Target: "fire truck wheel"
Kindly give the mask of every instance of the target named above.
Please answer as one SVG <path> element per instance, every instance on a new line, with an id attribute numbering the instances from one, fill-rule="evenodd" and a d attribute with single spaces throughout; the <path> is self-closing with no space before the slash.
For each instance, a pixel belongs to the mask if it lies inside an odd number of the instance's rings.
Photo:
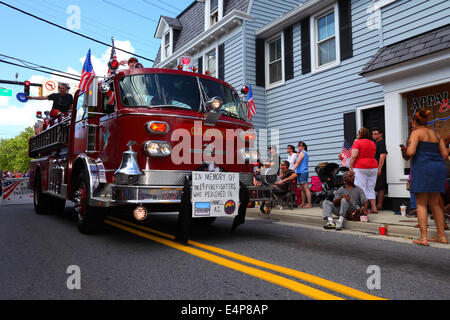
<path id="1" fill-rule="evenodd" d="M 35 212 L 38 214 L 45 214 L 50 212 L 50 197 L 42 193 L 41 176 L 39 171 L 36 175 L 35 179 L 34 190 L 34 204 Z"/>
<path id="2" fill-rule="evenodd" d="M 89 191 L 89 180 L 86 171 L 82 171 L 78 177 L 75 185 L 73 198 L 75 206 L 77 227 L 80 233 L 87 234 L 91 234 L 99 232 L 101 230 L 105 218 L 104 211 L 100 208 L 93 207 L 89 205 L 89 200 L 90 196 Z"/>

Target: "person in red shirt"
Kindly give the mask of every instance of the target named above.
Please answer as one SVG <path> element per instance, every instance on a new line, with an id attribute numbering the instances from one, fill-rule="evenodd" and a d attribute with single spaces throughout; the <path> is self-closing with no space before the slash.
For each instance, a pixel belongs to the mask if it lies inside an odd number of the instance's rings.
<path id="1" fill-rule="evenodd" d="M 375 186 L 377 178 L 378 167 L 378 163 L 375 157 L 376 147 L 375 143 L 371 139 L 370 131 L 366 128 L 362 127 L 358 132 L 358 136 L 353 145 L 351 151 L 351 158 L 349 162 L 349 169 L 355 172 L 355 185 L 363 189 L 364 192 L 371 205 L 371 213 L 378 213 L 376 205 L 376 201 Z"/>

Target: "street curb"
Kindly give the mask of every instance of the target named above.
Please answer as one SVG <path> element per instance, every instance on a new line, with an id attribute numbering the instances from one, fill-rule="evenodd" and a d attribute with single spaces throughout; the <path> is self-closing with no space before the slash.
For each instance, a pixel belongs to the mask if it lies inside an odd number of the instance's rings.
<path id="1" fill-rule="evenodd" d="M 387 231 L 387 236 L 410 238 L 418 238 L 420 235 L 420 230 L 412 226 L 405 226 L 393 224 L 377 222 L 358 222 L 345 220 L 344 225 L 344 230 L 348 230 L 371 234 L 372 235 L 379 235 L 379 228 L 383 223 L 386 227 Z M 324 224 L 324 220 L 316 215 L 298 214 L 287 212 L 279 213 L 281 212 L 273 211 L 267 215 L 255 210 L 247 210 L 247 216 L 249 217 L 266 220 L 272 220 L 275 222 L 280 222 L 302 224 L 312 226 L 318 226 L 322 227 Z M 429 226 L 428 235 L 429 238 L 436 236 L 436 230 L 433 224 L 432 226 Z M 450 231 L 446 231 L 447 238 L 450 238 Z"/>

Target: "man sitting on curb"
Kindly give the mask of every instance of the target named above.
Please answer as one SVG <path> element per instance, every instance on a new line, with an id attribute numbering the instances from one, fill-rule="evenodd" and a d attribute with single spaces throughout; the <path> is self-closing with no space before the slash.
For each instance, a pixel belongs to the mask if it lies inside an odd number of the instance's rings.
<path id="1" fill-rule="evenodd" d="M 323 218 L 328 220 L 324 227 L 326 229 L 331 229 L 342 230 L 345 215 L 363 207 L 363 211 L 366 215 L 369 202 L 368 201 L 363 190 L 354 184 L 354 174 L 352 171 L 348 171 L 343 174 L 344 181 L 344 185 L 338 189 L 335 193 L 333 202 L 329 200 L 325 200 L 323 203 Z M 333 214 L 339 216 L 337 224 L 335 222 L 333 218 Z"/>

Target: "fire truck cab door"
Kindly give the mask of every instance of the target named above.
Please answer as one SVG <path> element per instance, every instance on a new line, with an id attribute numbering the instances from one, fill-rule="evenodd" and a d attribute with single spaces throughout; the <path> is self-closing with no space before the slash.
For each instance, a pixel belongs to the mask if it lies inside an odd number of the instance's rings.
<path id="1" fill-rule="evenodd" d="M 76 103 L 74 125 L 74 142 L 73 151 L 75 155 L 82 153 L 91 152 L 95 150 L 96 134 L 96 128 L 99 117 L 97 113 L 97 106 L 87 107 L 86 102 L 85 93 L 80 93 L 77 98 Z M 94 142 L 94 147 L 88 144 L 89 140 Z M 94 135 L 91 140 L 88 138 L 92 135 Z"/>

